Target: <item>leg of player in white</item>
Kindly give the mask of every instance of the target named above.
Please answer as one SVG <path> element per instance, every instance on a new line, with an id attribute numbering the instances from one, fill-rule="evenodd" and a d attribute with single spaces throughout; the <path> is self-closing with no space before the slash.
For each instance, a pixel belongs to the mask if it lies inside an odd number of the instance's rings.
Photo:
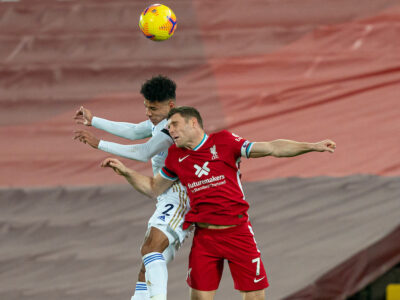
<path id="1" fill-rule="evenodd" d="M 176 88 L 175 82 L 164 76 L 160 75 L 147 80 L 142 86 L 140 92 L 144 97 L 145 114 L 148 120 L 137 124 L 111 121 L 93 116 L 91 111 L 83 107 L 76 112 L 75 119 L 77 123 L 97 128 L 126 139 L 135 140 L 151 137 L 148 141 L 142 144 L 124 145 L 100 140 L 88 131 L 82 130 L 75 131 L 75 139 L 97 149 L 133 160 L 145 162 L 151 159 L 153 168 L 153 173 L 157 174 L 164 164 L 168 148 L 173 144 L 173 140 L 166 129 L 168 112 L 175 106 L 176 98 L 175 92 Z M 175 186 L 170 199 L 162 200 L 158 199 L 156 212 L 150 220 L 149 229 L 142 247 L 143 262 L 132 300 L 166 299 L 166 295 L 168 275 L 166 265 L 173 257 L 176 249 L 185 239 L 186 233 L 182 229 L 184 215 L 188 210 L 188 201 L 184 186 Z"/>
<path id="2" fill-rule="evenodd" d="M 146 282 L 148 288 L 150 299 L 162 300 L 166 299 L 167 291 L 167 283 L 168 279 L 167 262 L 163 254 L 164 250 L 169 246 L 169 241 L 166 235 L 160 230 L 154 227 L 151 227 L 150 232 L 141 248 L 142 257 L 146 272 L 145 276 Z"/>
<path id="3" fill-rule="evenodd" d="M 167 265 L 173 258 L 174 254 L 174 250 L 169 247 L 169 241 L 166 235 L 161 231 L 155 227 L 151 227 L 149 233 L 146 237 L 141 249 L 142 257 L 143 262 L 139 273 L 134 295 L 131 299 L 132 300 L 166 299 L 168 278 Z"/>
<path id="4" fill-rule="evenodd" d="M 137 281 L 135 289 L 134 294 L 131 298 L 131 300 L 149 300 L 150 298 L 147 287 L 145 277 L 145 268 L 142 262 L 141 267 L 138 276 L 138 281 Z"/>
<path id="5" fill-rule="evenodd" d="M 167 288 L 168 277 L 167 264 L 174 259 L 176 250 L 180 247 L 190 231 L 182 229 L 185 214 L 189 209 L 189 200 L 181 184 L 176 184 L 165 193 L 159 196 L 156 209 L 149 221 L 144 243 L 141 248 L 143 266 L 139 276 L 139 282 L 134 296 L 131 300 L 166 300 Z M 143 288 L 144 289 L 143 282 L 147 285 L 148 298 L 144 298 Z M 136 295 L 141 296 L 137 299 Z"/>
<path id="6" fill-rule="evenodd" d="M 131 300 L 148 300 L 150 299 L 149 295 L 145 281 L 144 272 L 143 273 L 143 278 L 142 280 L 139 273 L 139 276 L 138 281 L 136 284 L 134 295 L 131 298 Z M 144 266 L 141 267 L 144 268 Z"/>

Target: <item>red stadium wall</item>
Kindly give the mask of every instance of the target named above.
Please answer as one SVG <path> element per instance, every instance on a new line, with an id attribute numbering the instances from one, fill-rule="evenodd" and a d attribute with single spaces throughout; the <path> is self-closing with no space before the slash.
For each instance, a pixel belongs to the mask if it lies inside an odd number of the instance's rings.
<path id="1" fill-rule="evenodd" d="M 137 18 L 143 8 L 142 2 L 120 1 L 101 1 L 76 2 L 28 1 L 1 4 L 0 55 L 2 66 L 0 73 L 0 117 L 1 163 L 0 186 L 37 186 L 124 183 L 121 179 L 97 167 L 106 154 L 88 148 L 72 140 L 74 127 L 72 118 L 79 105 L 85 105 L 98 115 L 114 120 L 137 122 L 144 120 L 142 100 L 138 91 L 141 83 L 152 75 L 162 73 L 176 79 L 178 104 L 196 106 L 202 113 L 209 132 L 227 128 L 253 141 L 261 141 L 279 138 L 313 141 L 330 138 L 339 144 L 335 155 L 311 155 L 288 160 L 269 159 L 246 162 L 243 166 L 244 181 L 291 176 L 343 175 L 358 174 L 398 175 L 400 171 L 398 131 L 399 127 L 399 46 L 398 41 L 400 7 L 398 1 L 367 1 L 362 7 L 355 1 L 303 1 L 296 4 L 289 1 L 256 1 L 250 6 L 246 2 L 229 5 L 219 2 L 210 10 L 210 1 L 182 1 L 170 2 L 179 18 L 178 30 L 171 40 L 163 43 L 147 41 L 137 29 Z M 150 174 L 150 165 L 127 163 Z M 95 132 L 104 139 L 114 139 L 109 135 Z"/>

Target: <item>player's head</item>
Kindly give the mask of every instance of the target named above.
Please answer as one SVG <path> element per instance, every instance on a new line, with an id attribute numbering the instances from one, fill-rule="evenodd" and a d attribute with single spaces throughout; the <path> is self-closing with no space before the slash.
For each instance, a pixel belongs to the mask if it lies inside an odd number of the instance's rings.
<path id="1" fill-rule="evenodd" d="M 176 86 L 175 82 L 165 76 L 159 75 L 148 80 L 142 85 L 140 93 L 145 97 L 144 103 L 146 111 L 146 115 L 155 126 L 164 119 L 167 118 L 168 112 L 175 106 L 176 90 Z"/>
<path id="2" fill-rule="evenodd" d="M 199 112 L 195 108 L 186 106 L 182 106 L 171 109 L 168 115 L 168 122 L 169 130 L 170 134 L 174 141 L 177 147 L 183 147 L 192 148 L 198 144 L 197 141 L 203 137 L 204 133 L 203 124 L 201 116 Z"/>

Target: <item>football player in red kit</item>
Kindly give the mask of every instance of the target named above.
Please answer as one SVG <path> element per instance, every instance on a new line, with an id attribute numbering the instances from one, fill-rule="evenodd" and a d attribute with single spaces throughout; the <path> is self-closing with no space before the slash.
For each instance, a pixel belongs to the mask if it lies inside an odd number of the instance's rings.
<path id="1" fill-rule="evenodd" d="M 126 167 L 118 159 L 108 158 L 102 162 L 102 167 L 112 167 L 119 175 L 123 175 L 137 190 L 151 197 L 157 196 L 179 179 L 186 188 L 190 199 L 190 210 L 185 217 L 184 229 L 195 223 L 196 228 L 190 255 L 187 281 L 191 289 L 191 300 L 212 300 L 218 287 L 222 275 L 224 259 L 228 260 L 235 288 L 240 291 L 244 300 L 257 300 L 265 298 L 265 289 L 268 285 L 267 277 L 248 217 L 247 212 L 249 205 L 245 198 L 240 180 L 239 164 L 241 157 L 254 158 L 267 156 L 290 157 L 313 151 L 324 152 L 334 152 L 336 145 L 332 140 L 326 140 L 315 143 L 304 143 L 288 140 L 280 140 L 252 143 L 226 130 L 208 135 L 204 131 L 201 117 L 197 110 L 191 107 L 180 107 L 171 109 L 168 118 L 169 132 L 175 143 L 169 149 L 165 164 L 160 173 L 154 177 L 144 176 Z"/>

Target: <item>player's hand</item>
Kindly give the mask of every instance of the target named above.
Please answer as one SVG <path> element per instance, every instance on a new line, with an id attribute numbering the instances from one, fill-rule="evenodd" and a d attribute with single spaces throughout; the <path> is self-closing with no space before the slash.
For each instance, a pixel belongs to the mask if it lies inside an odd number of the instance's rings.
<path id="1" fill-rule="evenodd" d="M 328 152 L 332 153 L 335 151 L 336 147 L 336 143 L 331 140 L 323 140 L 325 141 L 321 141 L 314 144 L 314 150 L 320 152 L 328 151 Z"/>
<path id="2" fill-rule="evenodd" d="M 115 158 L 107 158 L 101 163 L 101 167 L 109 167 L 111 168 L 119 175 L 125 176 L 128 172 L 129 170 L 122 162 Z"/>
<path id="3" fill-rule="evenodd" d="M 74 119 L 75 120 L 77 124 L 82 124 L 87 126 L 91 126 L 92 122 L 93 115 L 92 115 L 91 111 L 81 106 L 76 112 Z"/>
<path id="4" fill-rule="evenodd" d="M 74 135 L 74 139 L 84 143 L 85 145 L 86 143 L 88 144 L 92 147 L 96 149 L 97 149 L 100 141 L 98 138 L 88 131 L 84 130 L 76 130 L 78 131 L 74 131 L 75 137 Z"/>

